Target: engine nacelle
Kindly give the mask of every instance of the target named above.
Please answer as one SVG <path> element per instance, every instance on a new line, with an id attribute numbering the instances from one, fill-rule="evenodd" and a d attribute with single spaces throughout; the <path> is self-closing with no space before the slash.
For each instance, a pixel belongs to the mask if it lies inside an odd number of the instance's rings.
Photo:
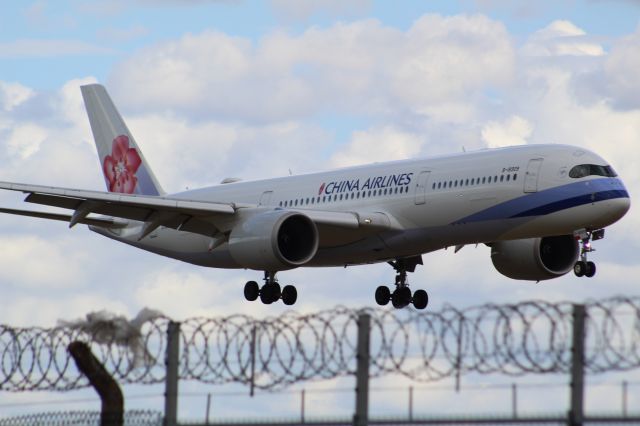
<path id="1" fill-rule="evenodd" d="M 278 210 L 253 215 L 232 229 L 228 243 L 231 257 L 244 268 L 265 271 L 276 271 L 290 269 L 303 265 L 314 257 L 317 251 L 319 242 L 318 232 L 315 223 L 304 214 Z"/>
<path id="2" fill-rule="evenodd" d="M 495 242 L 491 246 L 491 256 L 494 266 L 501 274 L 513 279 L 539 281 L 558 277 L 570 272 L 579 256 L 579 243 L 570 235 L 536 238 Z"/>

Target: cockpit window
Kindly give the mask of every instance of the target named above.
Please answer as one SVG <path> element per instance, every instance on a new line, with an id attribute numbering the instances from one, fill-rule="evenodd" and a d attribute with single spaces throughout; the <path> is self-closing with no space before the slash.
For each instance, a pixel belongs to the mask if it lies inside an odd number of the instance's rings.
<path id="1" fill-rule="evenodd" d="M 579 165 L 573 167 L 569 173 L 570 178 L 581 178 L 594 175 L 598 176 L 611 177 L 616 177 L 617 175 L 613 168 L 609 166 L 603 166 L 591 164 L 585 164 Z"/>

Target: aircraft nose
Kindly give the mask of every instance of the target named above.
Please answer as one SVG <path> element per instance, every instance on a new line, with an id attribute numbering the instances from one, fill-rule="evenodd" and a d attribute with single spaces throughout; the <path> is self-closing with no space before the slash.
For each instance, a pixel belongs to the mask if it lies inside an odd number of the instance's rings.
<path id="1" fill-rule="evenodd" d="M 622 218 L 629 210 L 631 205 L 630 198 L 627 196 L 612 200 L 612 211 L 619 217 L 617 218 Z"/>
<path id="2" fill-rule="evenodd" d="M 609 212 L 615 222 L 620 219 L 630 210 L 631 203 L 629 195 L 621 180 L 616 181 L 617 193 L 621 196 L 609 200 L 608 204 Z"/>

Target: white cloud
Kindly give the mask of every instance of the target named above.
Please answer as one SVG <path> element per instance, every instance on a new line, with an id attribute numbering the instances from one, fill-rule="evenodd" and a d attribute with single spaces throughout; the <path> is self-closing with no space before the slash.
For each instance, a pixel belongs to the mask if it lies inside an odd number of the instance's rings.
<path id="1" fill-rule="evenodd" d="M 9 83 L 0 81 L 0 110 L 9 111 L 20 105 L 34 96 L 34 90 L 18 83 Z"/>
<path id="2" fill-rule="evenodd" d="M 331 164 L 336 167 L 345 167 L 370 163 L 404 159 L 415 157 L 419 153 L 423 138 L 417 135 L 400 131 L 390 126 L 386 126 L 381 128 L 374 128 L 364 131 L 360 131 L 354 132 L 350 143 L 342 150 L 335 153 L 331 160 Z"/>
<path id="3" fill-rule="evenodd" d="M 427 15 L 417 20 L 406 32 L 384 26 L 374 20 L 357 21 L 349 24 L 337 24 L 325 29 L 314 27 L 297 36 L 276 31 L 261 38 L 257 43 L 215 32 L 208 31 L 144 49 L 115 68 L 110 81 L 114 92 L 128 104 L 138 109 L 160 111 L 168 109 L 185 115 L 257 122 L 299 119 L 327 111 L 382 116 L 420 115 L 437 105 L 466 99 L 488 86 L 501 86 L 512 80 L 514 51 L 504 26 L 483 16 L 468 16 L 444 17 L 436 15 Z"/>
<path id="4" fill-rule="evenodd" d="M 578 27 L 570 21 L 562 20 L 558 20 L 553 22 L 546 27 L 533 34 L 523 48 L 523 52 L 530 56 L 601 56 L 605 54 L 604 48 L 600 44 L 590 40 L 585 31 Z"/>
<path id="5" fill-rule="evenodd" d="M 77 252 L 73 253 L 64 248 L 71 242 L 49 240 L 39 237 L 26 235 L 0 236 L 0 280 L 6 284 L 17 287 L 23 286 L 30 289 L 52 290 L 78 287 L 84 278 L 81 266 L 86 256 Z"/>
<path id="6" fill-rule="evenodd" d="M 39 150 L 40 146 L 45 140 L 47 136 L 47 132 L 46 129 L 35 124 L 25 124 L 16 126 L 12 129 L 9 137 L 7 141 L 8 151 L 11 156 L 18 156 L 20 160 L 25 160 Z"/>
<path id="7" fill-rule="evenodd" d="M 614 45 L 604 65 L 604 75 L 599 75 L 600 81 L 604 83 L 605 90 L 604 94 L 613 105 L 625 109 L 640 109 L 640 84 L 638 83 L 637 72 L 640 66 L 640 27 L 634 34 L 624 38 L 618 43 Z"/>
<path id="8" fill-rule="evenodd" d="M 115 52 L 111 49 L 102 47 L 86 42 L 78 40 L 29 39 L 20 39 L 7 42 L 0 42 L 0 58 L 26 58 L 30 57 L 47 58 L 63 56 L 84 55 L 109 55 Z"/>
<path id="9" fill-rule="evenodd" d="M 362 14 L 368 11 L 371 7 L 371 0 L 307 0 L 303 1 L 295 0 L 271 0 L 271 5 L 277 16 L 286 21 L 306 21 L 315 15 L 319 15 L 332 18 L 347 16 L 354 16 Z"/>
<path id="10" fill-rule="evenodd" d="M 525 118 L 518 116 L 512 116 L 503 122 L 493 121 L 488 122 L 483 128 L 481 134 L 482 140 L 491 148 L 526 144 L 533 131 L 533 126 Z"/>

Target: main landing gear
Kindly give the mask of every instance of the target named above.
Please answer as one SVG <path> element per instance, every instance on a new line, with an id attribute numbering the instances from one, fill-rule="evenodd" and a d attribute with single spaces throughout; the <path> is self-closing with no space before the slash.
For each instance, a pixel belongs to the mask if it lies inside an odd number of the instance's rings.
<path id="1" fill-rule="evenodd" d="M 245 284 L 244 291 L 245 300 L 254 301 L 259 298 L 263 304 L 270 304 L 282 299 L 283 303 L 289 306 L 295 304 L 297 297 L 297 291 L 295 287 L 291 285 L 287 285 L 282 288 L 275 278 L 276 272 L 265 272 L 264 280 L 265 282 L 261 289 L 256 281 L 249 281 Z"/>
<path id="2" fill-rule="evenodd" d="M 375 298 L 377 304 L 382 306 L 386 305 L 391 301 L 394 308 L 399 309 L 403 308 L 412 303 L 416 309 L 425 309 L 428 304 L 428 295 L 426 291 L 421 289 L 417 290 L 412 294 L 407 282 L 407 272 L 414 272 L 417 265 L 422 263 L 421 256 L 411 258 L 399 259 L 395 261 L 388 262 L 397 272 L 395 280 L 395 289 L 392 293 L 388 286 L 380 286 L 376 289 Z"/>
<path id="3" fill-rule="evenodd" d="M 579 231 L 574 234 L 576 238 L 581 242 L 580 258 L 574 265 L 574 274 L 578 277 L 593 277 L 596 272 L 596 266 L 594 262 L 587 260 L 587 254 L 596 250 L 591 245 L 591 240 L 595 241 L 604 238 L 604 229 L 601 229 L 591 232 L 584 230 Z"/>

